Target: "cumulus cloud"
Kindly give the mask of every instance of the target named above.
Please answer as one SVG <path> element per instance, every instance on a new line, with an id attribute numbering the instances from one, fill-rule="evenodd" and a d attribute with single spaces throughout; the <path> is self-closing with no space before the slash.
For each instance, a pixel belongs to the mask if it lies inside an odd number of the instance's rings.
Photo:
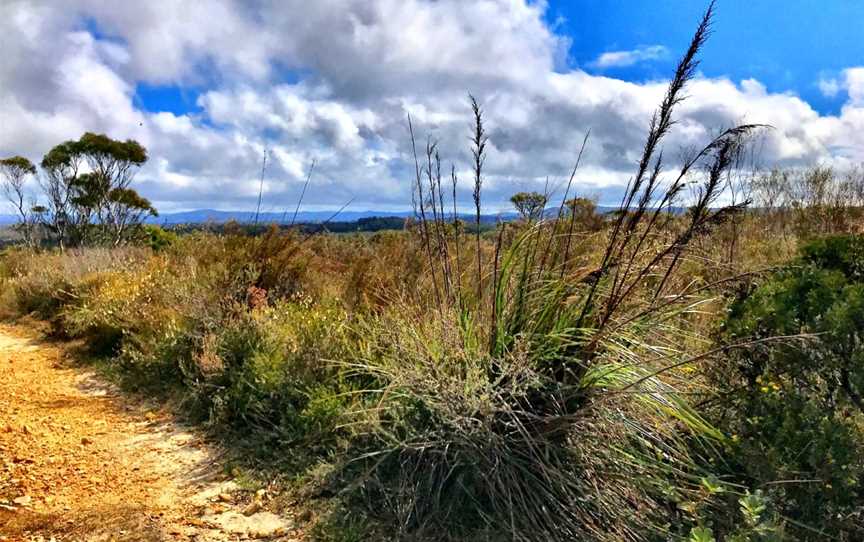
<path id="1" fill-rule="evenodd" d="M 845 84 L 844 86 L 848 93 L 849 99 L 849 105 L 853 107 L 864 107 L 864 67 L 847 68 L 844 72 Z"/>
<path id="2" fill-rule="evenodd" d="M 839 81 L 835 78 L 821 78 L 818 82 L 818 86 L 822 95 L 829 98 L 833 98 L 837 96 L 841 89 L 841 85 Z"/>
<path id="3" fill-rule="evenodd" d="M 651 115 L 666 87 L 662 81 L 639 84 L 561 67 L 569 42 L 544 21 L 545 3 L 520 0 L 376 0 L 303 0 L 113 2 L 70 0 L 61 9 L 51 0 L 7 0 L 0 28 L 4 54 L 0 56 L 0 155 L 23 154 L 36 161 L 53 145 L 89 130 L 137 139 L 149 149 L 151 159 L 138 175 L 138 187 L 163 210 L 202 208 L 249 209 L 255 204 L 263 154 L 268 152 L 264 202 L 278 210 L 296 202 L 310 163 L 316 159 L 315 177 L 304 200 L 312 207 L 336 207 L 353 198 L 355 208 L 408 209 L 413 163 L 406 119 L 410 113 L 421 147 L 428 137 L 438 141 L 446 167 L 452 161 L 463 181 L 459 196 L 469 204 L 468 91 L 483 103 L 490 139 L 484 199 L 490 211 L 503 208 L 513 191 L 542 189 L 548 176 L 553 187 L 569 172 L 585 132 L 592 134 L 577 181 L 578 190 L 613 202 L 634 168 Z M 817 161 L 844 166 L 864 160 L 864 68 L 850 68 L 837 77 L 837 90 L 849 96 L 839 115 L 821 115 L 792 93 L 769 93 L 759 81 L 698 78 L 692 83 L 666 145 L 672 152 L 704 142 L 716 130 L 744 121 L 772 124 L 765 136 L 763 158 L 768 164 L 799 165 Z M 141 83 L 194 88 L 198 97 L 195 110 L 184 114 L 145 110 L 135 91 Z M 656 57 L 667 52 L 650 47 L 605 58 L 606 66 Z"/>
<path id="4" fill-rule="evenodd" d="M 818 85 L 823 95 L 830 98 L 836 97 L 842 91 L 846 92 L 849 99 L 850 105 L 857 106 L 864 105 L 864 67 L 854 67 L 845 69 L 841 74 L 840 77 L 822 78 L 818 81 Z"/>
<path id="5" fill-rule="evenodd" d="M 642 47 L 631 50 L 604 52 L 589 65 L 600 69 L 615 67 L 625 67 L 634 65 L 641 62 L 664 59 L 669 57 L 669 51 L 665 46 L 658 45 Z"/>

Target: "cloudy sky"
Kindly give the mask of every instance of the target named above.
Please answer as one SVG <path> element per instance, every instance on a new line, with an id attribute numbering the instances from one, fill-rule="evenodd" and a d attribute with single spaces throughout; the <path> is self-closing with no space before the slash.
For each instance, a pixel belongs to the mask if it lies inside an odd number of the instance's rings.
<path id="1" fill-rule="evenodd" d="M 353 197 L 352 210 L 398 210 L 410 208 L 410 147 L 405 115 L 411 113 L 419 139 L 438 139 L 445 163 L 453 162 L 464 180 L 463 203 L 469 203 L 468 171 L 469 91 L 483 103 L 490 137 L 485 197 L 489 211 L 500 210 L 513 191 L 542 189 L 548 175 L 553 185 L 570 170 L 587 129 L 592 134 L 577 181 L 579 191 L 610 204 L 633 171 L 650 115 L 705 6 L 694 0 L 587 0 L 571 1 L 475 0 L 158 0 L 121 2 L 110 0 L 0 0 L 0 156 L 22 154 L 37 162 L 52 145 L 90 131 L 139 140 L 152 157 L 136 178 L 137 188 L 163 211 L 204 208 L 240 210 L 255 207 L 263 152 L 268 151 L 264 206 L 277 211 L 295 202 L 312 159 L 318 161 L 306 201 L 306 209 L 338 207 Z M 667 146 L 667 155 L 705 141 L 710 133 L 743 121 L 773 125 L 761 145 L 765 165 L 796 166 L 818 162 L 844 168 L 864 161 L 864 1 L 718 0 L 714 31 Z"/>

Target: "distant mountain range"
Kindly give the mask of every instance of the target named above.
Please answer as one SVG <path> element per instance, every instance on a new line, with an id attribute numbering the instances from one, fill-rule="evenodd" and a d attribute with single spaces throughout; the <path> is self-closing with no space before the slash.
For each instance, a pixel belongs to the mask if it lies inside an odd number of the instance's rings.
<path id="1" fill-rule="evenodd" d="M 161 214 L 157 217 L 149 218 L 145 221 L 152 224 L 166 225 L 189 224 L 220 224 L 232 221 L 243 223 L 252 223 L 255 219 L 255 213 L 247 211 L 229 211 L 205 209 Z M 367 210 L 367 211 L 346 211 L 337 214 L 333 211 L 302 211 L 297 214 L 296 223 L 301 224 L 318 224 L 326 221 L 355 222 L 361 219 L 376 217 L 387 217 L 408 218 L 415 214 L 411 211 L 396 212 Z M 262 212 L 258 218 L 258 222 L 264 224 L 277 223 L 284 224 L 291 223 L 293 212 L 286 216 L 282 213 Z M 499 220 L 513 220 L 518 216 L 514 213 L 504 213 L 493 215 L 481 215 L 481 222 L 493 222 Z M 0 214 L 0 225 L 8 225 L 16 223 L 17 219 L 14 215 Z M 473 219 L 473 215 L 459 215 L 464 219 Z"/>
<path id="2" fill-rule="evenodd" d="M 227 211 L 208 209 L 159 214 L 158 217 L 146 219 L 148 223 L 157 224 L 192 224 L 221 223 L 232 221 L 247 223 L 254 221 L 255 213 L 246 211 Z M 362 218 L 379 217 L 408 217 L 414 213 L 408 212 L 367 211 L 344 211 L 334 216 L 335 211 L 302 211 L 297 214 L 296 223 L 319 223 L 329 220 L 337 220 L 343 222 L 353 222 Z M 258 219 L 259 223 L 291 223 L 293 212 L 284 217 L 283 213 L 261 212 Z M 7 214 L 0 214 L 0 225 L 7 225 L 17 223 L 16 215 Z"/>
<path id="3" fill-rule="evenodd" d="M 199 224 L 214 223 L 218 224 L 233 221 L 244 223 L 252 223 L 255 219 L 255 213 L 246 211 L 226 211 L 205 209 L 192 211 L 162 214 L 158 217 L 149 219 L 148 222 L 156 224 Z M 398 212 L 369 210 L 363 211 L 346 211 L 338 212 L 334 211 L 302 211 L 297 214 L 296 223 L 301 224 L 319 224 L 327 221 L 350 222 L 355 222 L 361 219 L 376 217 L 387 217 L 406 218 L 414 216 L 413 211 L 404 211 Z M 288 214 L 268 212 L 261 212 L 258 218 L 259 223 L 268 224 L 272 223 L 285 224 L 292 222 L 293 212 Z M 511 220 L 516 217 L 516 213 L 504 213 L 500 215 L 481 215 L 481 221 Z M 460 218 L 468 218 L 470 215 L 460 215 Z"/>
<path id="4" fill-rule="evenodd" d="M 164 225 L 191 224 L 219 224 L 231 221 L 243 223 L 252 223 L 255 218 L 255 213 L 247 211 L 228 211 L 208 209 L 196 210 L 162 214 L 158 217 L 147 219 L 148 223 Z M 337 214 L 333 211 L 302 211 L 297 214 L 296 223 L 315 224 L 327 221 L 350 222 L 355 222 L 361 219 L 376 217 L 393 217 L 406 218 L 414 216 L 413 211 L 402 211 L 398 212 L 369 210 L 363 211 L 352 211 L 346 210 Z M 284 214 L 280 212 L 261 212 L 257 221 L 264 224 L 275 223 L 290 223 L 293 213 Z M 502 213 L 481 215 L 481 221 L 485 223 L 494 222 L 501 220 L 508 221 L 516 219 L 518 215 L 512 211 Z M 16 216 L 8 214 L 0 214 L 0 225 L 9 225 L 17 222 Z M 598 206 L 597 211 L 603 213 L 614 211 L 616 207 Z M 466 220 L 474 220 L 474 214 L 460 214 L 460 218 Z M 558 209 L 547 209 L 546 214 L 553 217 Z"/>
<path id="5" fill-rule="evenodd" d="M 255 221 L 255 213 L 247 211 L 228 211 L 208 209 L 162 214 L 158 217 L 149 219 L 149 222 L 159 224 L 188 224 L 221 223 L 232 221 L 243 223 L 249 223 Z M 388 212 L 382 211 L 346 211 L 337 214 L 333 211 L 299 211 L 296 218 L 296 223 L 319 223 L 329 220 L 336 220 L 346 222 L 352 222 L 362 218 L 379 217 L 400 217 L 407 216 L 411 213 Z M 285 214 L 281 212 L 260 212 L 258 219 L 258 223 L 291 223 L 293 212 Z"/>

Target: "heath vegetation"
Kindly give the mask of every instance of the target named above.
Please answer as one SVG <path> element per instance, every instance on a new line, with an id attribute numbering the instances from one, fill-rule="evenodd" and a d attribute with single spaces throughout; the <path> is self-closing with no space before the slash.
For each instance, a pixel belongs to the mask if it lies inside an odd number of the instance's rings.
<path id="1" fill-rule="evenodd" d="M 861 540 L 864 536 L 864 242 L 861 236 L 864 172 L 825 168 L 761 171 L 753 167 L 751 142 L 770 126 L 729 126 L 675 164 L 667 163 L 662 149 L 710 31 L 710 8 L 685 52 L 651 121 L 640 158 L 617 212 L 601 213 L 592 200 L 575 193 L 579 160 L 559 193 L 518 193 L 511 199 L 521 219 L 481 228 L 488 120 L 478 102 L 470 98 L 472 178 L 460 180 L 432 141 L 418 147 L 412 125 L 415 218 L 398 231 L 337 235 L 297 227 L 171 232 L 141 223 L 155 208 L 129 186 L 148 154 L 140 145 L 90 133 L 52 149 L 41 162 L 42 202 L 27 202 L 21 186 L 38 169 L 23 157 L 1 161 L 7 195 L 17 209 L 22 246 L 7 248 L 0 258 L 0 309 L 9 319 L 31 314 L 50 322 L 58 337 L 83 339 L 90 355 L 132 389 L 160 393 L 202 424 L 227 431 L 286 481 L 284 490 L 332 514 L 318 514 L 317 536 L 323 540 L 392 539 L 429 540 L 683 540 L 696 541 Z M 474 186 L 472 202 L 455 202 L 456 186 L 464 181 Z M 472 204 L 470 216 L 456 210 Z"/>

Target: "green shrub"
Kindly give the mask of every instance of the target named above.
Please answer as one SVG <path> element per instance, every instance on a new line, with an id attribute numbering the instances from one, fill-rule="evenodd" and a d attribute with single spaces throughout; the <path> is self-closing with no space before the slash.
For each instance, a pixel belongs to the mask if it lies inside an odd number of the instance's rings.
<path id="1" fill-rule="evenodd" d="M 737 440 L 729 454 L 730 469 L 746 486 L 763 488 L 785 517 L 795 519 L 803 539 L 820 539 L 813 532 L 843 540 L 859 539 L 864 533 L 860 519 L 864 477 L 864 411 L 861 399 L 864 379 L 864 238 L 843 236 L 819 240 L 802 247 L 800 259 L 776 274 L 733 304 L 722 332 L 728 342 L 784 336 L 800 336 L 796 339 L 764 342 L 730 356 L 727 364 L 718 368 L 713 377 L 727 399 L 719 406 L 726 430 Z"/>
<path id="2" fill-rule="evenodd" d="M 770 509 L 770 499 L 765 496 L 760 489 L 753 493 L 748 491 L 734 499 L 735 504 L 729 507 L 738 506 L 737 514 L 730 510 L 728 518 L 723 518 L 733 525 L 726 536 L 720 539 L 730 542 L 779 542 L 787 539 L 782 524 L 779 524 Z M 711 528 L 709 519 L 708 525 L 700 525 L 690 529 L 686 542 L 717 542 L 718 540 L 715 536 L 715 530 Z"/>
<path id="3" fill-rule="evenodd" d="M 239 429 L 257 428 L 288 442 L 308 438 L 312 445 L 325 445 L 332 442 L 337 433 L 335 427 L 343 412 L 350 404 L 350 382 L 344 378 L 335 363 L 350 357 L 350 337 L 344 314 L 340 309 L 313 305 L 308 299 L 296 298 L 276 305 L 241 310 L 212 335 L 208 353 L 197 356 L 199 380 L 193 384 L 200 400 L 208 404 L 212 421 L 232 424 Z"/>
<path id="4" fill-rule="evenodd" d="M 803 248 L 801 261 L 779 273 L 746 297 L 733 305 L 724 332 L 732 339 L 758 339 L 775 336 L 801 336 L 800 340 L 756 348 L 747 352 L 741 359 L 740 371 L 750 388 L 757 387 L 757 378 L 780 379 L 820 400 L 831 410 L 844 407 L 864 411 L 864 363 L 864 275 L 860 274 L 864 266 L 864 242 L 859 238 L 840 237 L 821 241 Z"/>
<path id="5" fill-rule="evenodd" d="M 179 238 L 175 232 L 153 225 L 145 225 L 141 227 L 144 244 L 153 250 L 158 251 L 164 250 L 177 242 Z"/>

